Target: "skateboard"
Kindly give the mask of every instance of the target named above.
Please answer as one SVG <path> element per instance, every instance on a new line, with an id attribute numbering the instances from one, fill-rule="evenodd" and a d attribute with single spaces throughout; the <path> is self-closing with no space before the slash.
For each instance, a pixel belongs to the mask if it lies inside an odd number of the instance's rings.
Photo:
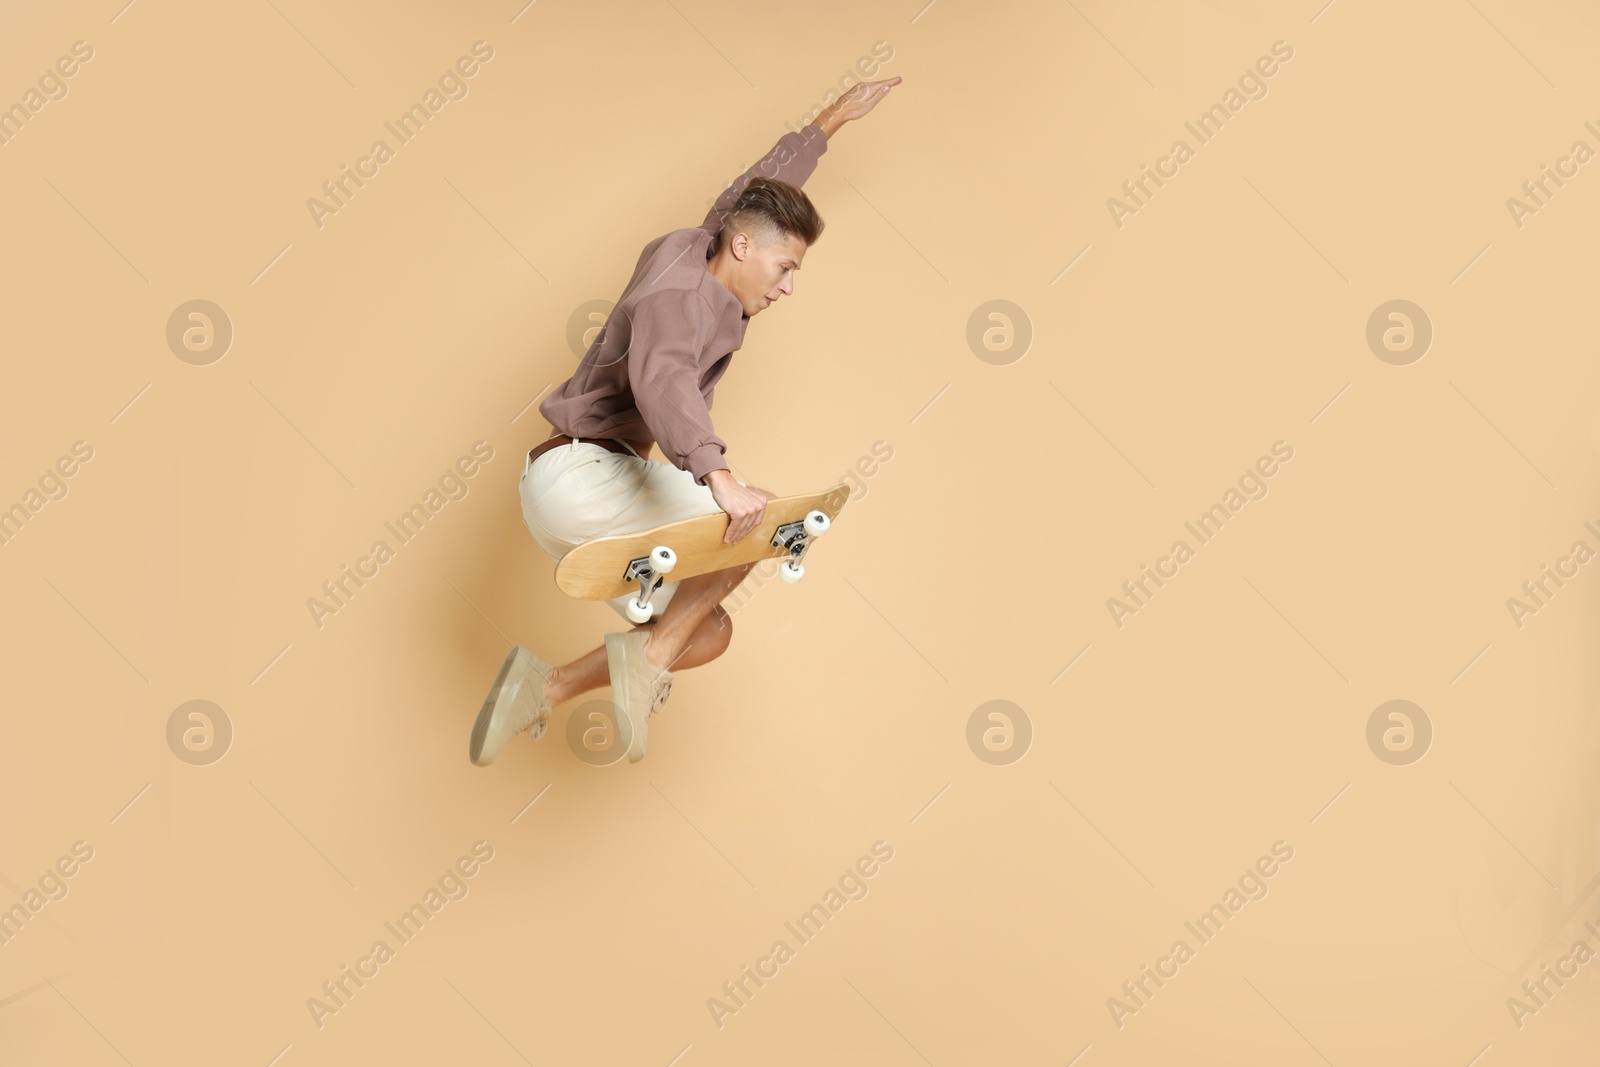
<path id="1" fill-rule="evenodd" d="M 815 539 L 826 533 L 849 497 L 850 488 L 842 483 L 823 493 L 776 497 L 768 501 L 763 521 L 732 546 L 722 542 L 731 520 L 727 513 L 719 511 L 670 523 L 649 530 L 597 538 L 578 545 L 561 558 L 554 575 L 559 590 L 580 599 L 609 600 L 637 591 L 625 607 L 628 618 L 637 625 L 652 618 L 651 597 L 668 578 L 675 581 L 774 557 L 788 557 L 778 570 L 785 584 L 793 584 L 805 576 L 801 561 Z"/>

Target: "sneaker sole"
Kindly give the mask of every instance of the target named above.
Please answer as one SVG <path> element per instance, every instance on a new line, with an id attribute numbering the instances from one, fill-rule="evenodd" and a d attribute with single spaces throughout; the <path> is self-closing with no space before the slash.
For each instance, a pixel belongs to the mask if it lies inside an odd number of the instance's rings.
<path id="1" fill-rule="evenodd" d="M 499 698 L 510 689 L 521 683 L 532 669 L 532 662 L 523 662 L 519 654 L 521 648 L 513 647 L 503 663 L 493 683 L 476 719 L 469 742 L 469 759 L 476 766 L 486 766 L 493 762 L 493 756 L 486 760 L 482 758 L 484 745 L 499 713 L 509 707 L 509 700 L 502 706 Z"/>
<path id="2" fill-rule="evenodd" d="M 629 763 L 637 763 L 646 755 L 648 720 L 651 710 L 647 705 L 637 720 L 627 713 L 628 704 L 639 702 L 631 699 L 633 695 L 629 690 L 626 673 L 619 674 L 609 655 L 612 647 L 616 647 L 620 650 L 625 647 L 623 634 L 613 634 L 607 636 L 608 658 L 608 670 L 613 692 L 613 701 L 618 730 L 627 746 L 626 750 Z M 637 654 L 642 654 L 642 642 L 641 649 Z"/>

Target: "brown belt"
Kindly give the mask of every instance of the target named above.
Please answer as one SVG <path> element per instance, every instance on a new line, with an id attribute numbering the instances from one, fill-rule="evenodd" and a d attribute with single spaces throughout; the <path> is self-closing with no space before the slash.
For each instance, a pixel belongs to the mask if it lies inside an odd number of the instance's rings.
<path id="1" fill-rule="evenodd" d="M 529 460 L 530 464 L 544 452 L 563 444 L 569 444 L 575 439 L 569 436 L 558 434 L 541 443 L 529 452 Z M 616 441 L 608 439 L 592 438 L 577 438 L 584 442 L 598 445 L 611 452 L 627 455 L 634 455 L 627 447 Z"/>

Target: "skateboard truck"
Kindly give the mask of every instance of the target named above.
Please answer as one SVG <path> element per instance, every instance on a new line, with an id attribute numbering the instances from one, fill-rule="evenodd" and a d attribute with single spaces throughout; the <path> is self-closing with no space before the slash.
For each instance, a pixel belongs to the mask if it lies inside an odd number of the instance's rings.
<path id="1" fill-rule="evenodd" d="M 780 525 L 776 530 L 770 543 L 775 547 L 787 549 L 792 557 L 779 567 L 779 576 L 787 584 L 794 584 L 804 577 L 804 568 L 801 562 L 812 541 L 827 532 L 830 522 L 826 514 L 819 510 L 813 510 L 806 515 L 805 519 Z"/>
<path id="2" fill-rule="evenodd" d="M 625 604 L 625 614 L 632 623 L 639 624 L 649 621 L 653 613 L 650 601 L 677 563 L 677 555 L 668 546 L 655 546 L 649 555 L 630 560 L 623 575 L 624 581 L 639 583 L 639 592 Z M 773 547 L 786 550 L 791 556 L 779 567 L 779 576 L 785 584 L 793 584 L 804 578 L 804 568 L 801 561 L 814 539 L 826 533 L 831 525 L 828 516 L 820 510 L 812 510 L 803 519 L 778 526 L 770 542 Z"/>
<path id="3" fill-rule="evenodd" d="M 624 574 L 624 581 L 638 580 L 640 584 L 640 592 L 625 605 L 627 618 L 636 625 L 648 621 L 652 616 L 651 598 L 664 582 L 664 575 L 670 572 L 677 563 L 676 554 L 667 546 L 656 546 L 648 556 L 630 560 Z"/>

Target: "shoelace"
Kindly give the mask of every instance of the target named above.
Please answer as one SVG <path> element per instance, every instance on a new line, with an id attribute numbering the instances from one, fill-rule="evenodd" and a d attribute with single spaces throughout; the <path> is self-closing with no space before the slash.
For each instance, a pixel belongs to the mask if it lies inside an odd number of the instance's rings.
<path id="1" fill-rule="evenodd" d="M 543 715 L 537 713 L 534 722 L 530 724 L 528 731 L 532 740 L 538 741 L 545 731 L 550 720 L 554 708 L 543 708 Z"/>
<path id="2" fill-rule="evenodd" d="M 653 703 L 650 714 L 655 714 L 661 711 L 672 689 L 673 679 L 669 678 L 662 683 Z"/>
<path id="3" fill-rule="evenodd" d="M 541 738 L 547 727 L 551 717 L 549 712 L 546 712 L 544 716 L 538 718 L 529 726 L 529 731 L 531 739 L 536 741 Z"/>

